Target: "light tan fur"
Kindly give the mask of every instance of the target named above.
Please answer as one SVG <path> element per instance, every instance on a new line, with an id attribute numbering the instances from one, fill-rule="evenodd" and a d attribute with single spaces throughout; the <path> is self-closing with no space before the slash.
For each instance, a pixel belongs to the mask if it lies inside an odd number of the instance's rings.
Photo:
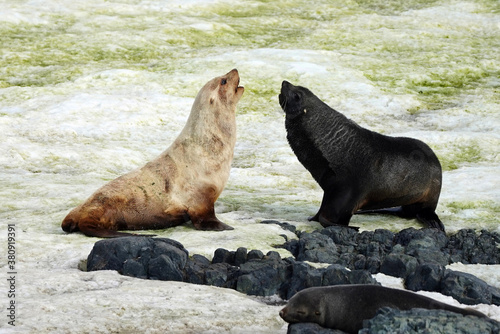
<path id="1" fill-rule="evenodd" d="M 244 91 L 244 87 L 239 87 L 239 72 L 235 69 L 225 75 L 211 80 L 197 94 L 189 117 L 183 130 L 169 148 L 144 166 L 109 182 L 99 189 L 82 204 L 71 211 L 62 222 L 62 230 L 69 232 L 80 231 L 88 236 L 107 237 L 115 237 L 129 234 L 115 231 L 126 230 L 159 229 L 178 225 L 190 220 L 196 229 L 207 230 L 223 230 L 232 228 L 217 219 L 214 210 L 214 204 L 221 193 L 229 176 L 236 138 L 236 127 L 235 114 L 236 106 Z"/>

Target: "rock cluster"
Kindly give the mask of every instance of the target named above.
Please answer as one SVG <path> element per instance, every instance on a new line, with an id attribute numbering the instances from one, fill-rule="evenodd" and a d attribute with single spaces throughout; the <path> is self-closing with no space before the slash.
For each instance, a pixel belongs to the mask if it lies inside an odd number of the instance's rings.
<path id="1" fill-rule="evenodd" d="M 372 274 L 380 272 L 391 276 L 404 278 L 407 289 L 415 291 L 422 290 L 439 292 L 453 297 L 462 303 L 471 305 L 480 303 L 500 305 L 500 291 L 472 275 L 447 269 L 444 266 L 454 262 L 461 262 L 465 264 L 500 264 L 500 235 L 494 232 L 482 231 L 478 234 L 472 230 L 462 230 L 448 237 L 444 232 L 430 228 L 417 230 L 411 227 L 396 233 L 386 230 L 365 231 L 360 233 L 352 229 L 335 226 L 310 233 L 297 233 L 299 239 L 289 240 L 282 246 L 291 252 L 297 260 L 337 264 L 353 270 L 366 270 Z"/>
<path id="2" fill-rule="evenodd" d="M 229 251 L 221 248 L 216 250 L 212 261 L 203 256 L 197 254 L 189 256 L 188 251 L 179 243 L 173 240 L 162 238 L 134 237 L 119 238 L 102 240 L 97 242 L 87 258 L 87 271 L 104 270 L 115 270 L 124 275 L 141 278 L 164 280 L 181 281 L 189 283 L 209 285 L 234 289 L 245 294 L 261 296 L 279 295 L 282 299 L 288 299 L 297 292 L 307 287 L 341 284 L 378 284 L 367 270 L 349 270 L 339 265 L 332 265 L 326 268 L 317 269 L 303 262 L 290 258 L 282 259 L 277 252 L 271 251 L 264 255 L 261 251 L 257 250 L 248 251 L 244 248 L 239 248 L 235 251 Z"/>
<path id="3" fill-rule="evenodd" d="M 264 296 L 277 295 L 283 299 L 289 299 L 297 292 L 308 287 L 342 284 L 378 284 L 371 274 L 380 273 L 403 278 L 408 289 L 417 290 L 437 291 L 450 296 L 465 304 L 476 304 L 480 303 L 500 305 L 500 290 L 469 274 L 445 269 L 446 265 L 455 262 L 467 264 L 500 264 L 500 236 L 497 232 L 461 230 L 450 237 L 436 229 L 406 229 L 397 233 L 382 229 L 360 233 L 353 229 L 338 227 L 330 227 L 310 233 L 296 231 L 293 225 L 275 221 L 266 221 L 262 223 L 276 224 L 297 234 L 298 239 L 288 240 L 280 246 L 290 251 L 295 256 L 283 259 L 274 250 L 265 254 L 258 250 L 239 248 L 235 251 L 217 249 L 211 261 L 200 254 L 190 255 L 180 242 L 164 238 L 130 237 L 102 240 L 96 243 L 87 260 L 87 270 L 116 270 L 124 275 L 147 279 L 180 281 L 229 288 L 251 295 Z M 391 333 L 403 328 L 405 333 L 444 331 L 464 334 L 466 329 L 475 329 L 471 333 L 499 333 L 498 323 L 446 312 L 421 310 L 403 311 L 382 309 L 375 318 L 366 323 L 362 333 Z M 342 333 L 336 330 L 324 329 L 315 324 L 295 324 L 289 326 L 289 333 Z M 326 267 L 316 269 L 305 261 L 330 264 Z"/>
<path id="4" fill-rule="evenodd" d="M 410 334 L 427 333 L 443 333 L 466 334 L 500 333 L 500 323 L 490 319 L 479 318 L 472 316 L 464 316 L 460 314 L 442 310 L 436 310 L 414 309 L 408 311 L 404 311 L 388 308 L 383 308 L 378 311 L 376 316 L 369 320 L 364 321 L 364 327 L 358 334 L 381 334 L 404 333 Z"/>
<path id="5" fill-rule="evenodd" d="M 494 333 L 500 333 L 500 323 L 491 319 L 480 318 L 472 316 L 464 316 L 460 314 L 442 310 L 437 310 L 415 309 L 405 311 L 389 308 L 383 308 L 379 310 L 374 318 L 364 321 L 363 328 L 357 333 L 362 334 L 384 334 L 403 333 L 408 334 L 431 333 L 477 334 Z M 287 334 L 347 334 L 340 330 L 324 328 L 317 324 L 313 323 L 297 323 L 288 325 Z"/>

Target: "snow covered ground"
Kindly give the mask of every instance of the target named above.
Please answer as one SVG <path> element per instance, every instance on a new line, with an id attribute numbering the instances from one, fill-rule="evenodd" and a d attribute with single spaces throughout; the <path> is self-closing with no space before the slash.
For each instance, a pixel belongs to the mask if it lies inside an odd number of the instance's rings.
<path id="1" fill-rule="evenodd" d="M 266 252 L 284 241 L 279 226 L 257 224 L 264 218 L 294 223 L 300 229 L 312 230 L 320 226 L 306 220 L 318 207 L 323 193 L 306 170 L 301 166 L 286 142 L 283 114 L 276 99 L 283 79 L 309 88 L 323 100 L 363 126 L 386 134 L 410 136 L 426 141 L 440 158 L 444 169 L 441 199 L 437 212 L 449 232 L 465 228 L 500 230 L 500 115 L 500 6 L 497 1 L 477 0 L 406 1 L 403 6 L 374 1 L 206 1 L 202 0 L 24 1 L 3 0 L 0 11 L 0 235 L 1 309 L 0 333 L 286 333 L 286 325 L 278 316 L 279 307 L 228 289 L 128 278 L 113 272 L 83 272 L 78 269 L 97 239 L 77 234 L 64 234 L 59 225 L 66 214 L 104 183 L 145 163 L 167 148 L 185 124 L 196 92 L 210 79 L 237 67 L 246 90 L 237 108 L 238 137 L 232 171 L 227 185 L 215 207 L 220 218 L 236 230 L 223 232 L 201 232 L 185 226 L 154 232 L 160 236 L 178 240 L 191 252 L 211 257 L 218 247 L 234 250 L 241 246 Z M 386 228 L 396 231 L 412 226 L 421 227 L 416 221 L 380 216 L 355 216 L 351 222 L 363 230 Z M 500 288 L 500 266 L 454 264 L 452 268 L 472 273 Z M 8 262 L 8 223 L 15 228 L 16 261 L 13 270 Z M 500 307 L 481 305 L 476 308 L 500 321 Z M 379 280 L 389 286 L 402 286 L 399 280 L 377 274 Z M 8 324 L 9 302 L 15 301 L 15 327 Z M 15 275 L 15 296 L 9 297 L 10 284 L 6 279 Z M 453 304 L 452 298 L 432 293 L 433 297 Z"/>

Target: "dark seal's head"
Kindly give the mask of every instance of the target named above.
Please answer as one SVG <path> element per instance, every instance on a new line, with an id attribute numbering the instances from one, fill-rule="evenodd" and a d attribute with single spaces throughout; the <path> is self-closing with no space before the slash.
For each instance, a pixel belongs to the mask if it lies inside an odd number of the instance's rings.
<path id="1" fill-rule="evenodd" d="M 280 317 L 288 323 L 301 323 L 306 322 L 322 324 L 325 312 L 322 312 L 322 296 L 319 294 L 311 293 L 307 293 L 307 291 L 314 291 L 310 288 L 302 291 L 296 294 L 289 300 L 287 304 L 279 313 Z"/>
<path id="2" fill-rule="evenodd" d="M 308 89 L 304 87 L 299 86 L 295 86 L 287 81 L 283 81 L 280 94 L 279 95 L 279 102 L 283 110 L 286 114 L 286 118 L 295 118 L 304 114 L 307 113 L 308 107 L 312 107 L 318 104 L 318 98 Z"/>

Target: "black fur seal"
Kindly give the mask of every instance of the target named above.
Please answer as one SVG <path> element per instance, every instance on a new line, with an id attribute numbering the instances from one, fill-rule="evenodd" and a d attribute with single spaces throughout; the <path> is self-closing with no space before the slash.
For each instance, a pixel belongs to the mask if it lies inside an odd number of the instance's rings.
<path id="1" fill-rule="evenodd" d="M 299 160 L 323 189 L 324 194 L 319 212 L 309 220 L 319 221 L 324 227 L 335 225 L 348 226 L 353 213 L 388 213 L 407 218 L 415 218 L 431 227 L 444 231 L 444 226 L 435 212 L 442 186 L 442 172 L 440 162 L 430 147 L 421 141 L 411 138 L 386 136 L 363 128 L 323 102 L 305 87 L 295 86 L 283 80 L 279 102 L 286 115 L 285 125 L 289 144 Z"/>
<path id="2" fill-rule="evenodd" d="M 316 323 L 323 327 L 341 330 L 348 333 L 357 333 L 363 326 L 363 320 L 373 318 L 379 309 L 385 307 L 395 308 L 401 310 L 408 310 L 414 308 L 434 309 L 450 311 L 464 315 L 471 315 L 479 317 L 487 317 L 483 313 L 470 309 L 464 309 L 452 306 L 427 297 L 405 290 L 389 288 L 376 285 L 335 285 L 337 286 L 317 287 L 304 289 L 293 296 L 279 314 L 287 323 L 309 322 Z"/>

